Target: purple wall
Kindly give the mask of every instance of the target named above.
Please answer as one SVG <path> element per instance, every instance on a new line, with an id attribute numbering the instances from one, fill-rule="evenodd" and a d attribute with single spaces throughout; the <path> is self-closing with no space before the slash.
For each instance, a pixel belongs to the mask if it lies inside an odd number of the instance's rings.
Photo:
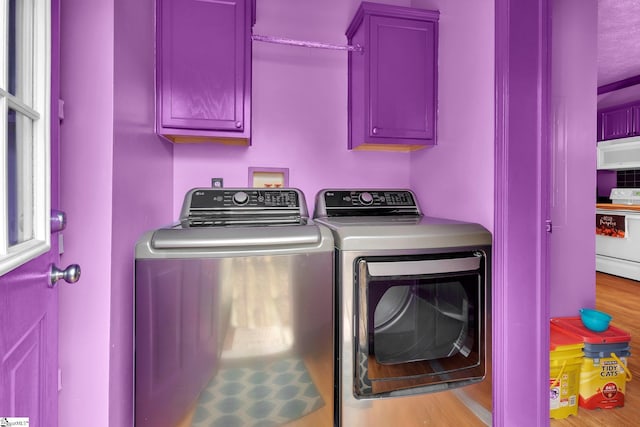
<path id="1" fill-rule="evenodd" d="M 111 270 L 111 299 L 109 421 L 110 426 L 129 426 L 133 415 L 133 276 L 134 245 L 143 232 L 173 222 L 175 218 L 171 215 L 173 167 L 172 160 L 173 145 L 159 138 L 154 132 L 154 41 L 154 0 L 115 0 L 114 57 L 114 85 L 113 200 Z"/>
<path id="2" fill-rule="evenodd" d="M 552 73 L 551 100 L 552 106 L 551 163 L 551 218 L 553 222 L 553 232 L 550 237 L 550 317 L 578 315 L 579 308 L 595 306 L 595 235 L 593 228 L 595 211 L 596 169 L 596 151 L 594 147 L 596 138 L 597 57 L 597 0 L 552 0 L 552 48 L 551 67 Z"/>
<path id="3" fill-rule="evenodd" d="M 441 216 L 480 223 L 492 231 L 493 226 L 494 123 L 494 14 L 493 1 L 459 0 L 454 2 L 441 0 L 413 0 L 412 7 L 440 9 L 439 41 L 438 110 L 437 146 L 412 153 L 410 164 L 410 185 L 422 202 L 422 208 L 428 215 Z"/>
<path id="4" fill-rule="evenodd" d="M 61 48 L 61 96 L 65 101 L 65 119 L 61 128 L 61 208 L 68 213 L 69 227 L 64 233 L 65 249 L 61 264 L 78 263 L 82 267 L 82 278 L 77 284 L 60 286 L 60 364 L 62 371 L 62 388 L 59 405 L 60 426 L 126 426 L 132 417 L 132 345 L 133 245 L 143 231 L 171 222 L 172 182 L 172 147 L 155 136 L 153 129 L 154 90 L 153 85 L 153 0 L 130 2 L 122 0 L 104 2 L 64 0 L 62 4 Z"/>
<path id="5" fill-rule="evenodd" d="M 77 262 L 81 267 L 83 275 L 77 284 L 59 286 L 59 360 L 62 377 L 62 389 L 59 395 L 59 425 L 83 426 L 89 419 L 95 427 L 108 427 L 110 308 L 111 252 L 113 113 L 113 5 L 109 2 L 62 0 L 61 7 L 61 98 L 65 100 L 65 117 L 61 127 L 60 159 L 61 167 L 61 209 L 68 214 L 68 225 L 64 233 L 64 253 L 61 259 L 62 266 Z"/>
<path id="6" fill-rule="evenodd" d="M 491 230 L 493 221 L 493 3 L 472 1 L 406 0 L 383 3 L 441 10 L 439 80 L 438 147 L 411 153 L 352 152 L 346 150 L 346 53 L 253 42 L 253 146 L 249 148 L 208 144 L 196 145 L 176 145 L 174 149 L 174 214 L 177 218 L 185 191 L 196 186 L 209 186 L 211 177 L 225 177 L 225 186 L 247 186 L 247 168 L 254 166 L 290 168 L 290 185 L 302 189 L 311 208 L 315 194 L 321 188 L 334 186 L 349 187 L 362 186 L 413 187 L 423 201 L 423 208 L 431 215 L 441 215 L 480 222 Z M 253 33 L 340 44 L 346 42 L 344 33 L 359 1 L 299 2 L 292 0 L 273 0 L 268 3 L 258 3 L 258 20 Z M 446 172 L 442 173 L 442 164 L 448 164 Z"/>
<path id="7" fill-rule="evenodd" d="M 409 153 L 356 152 L 347 150 L 347 52 L 305 48 L 253 42 L 252 146 L 248 148 L 213 144 L 176 145 L 174 149 L 174 197 L 173 216 L 177 218 L 184 194 L 188 189 L 198 186 L 210 186 L 210 177 L 223 177 L 225 186 L 248 186 L 247 173 L 249 167 L 270 167 L 289 168 L 289 184 L 304 191 L 310 210 L 317 190 L 326 187 L 407 187 L 409 183 Z M 354 0 L 334 0 L 303 2 L 292 0 L 270 0 L 257 4 L 257 22 L 253 33 L 340 44 L 346 44 L 345 31 L 359 2 Z M 391 4 L 410 5 L 408 1 L 386 1 Z"/>

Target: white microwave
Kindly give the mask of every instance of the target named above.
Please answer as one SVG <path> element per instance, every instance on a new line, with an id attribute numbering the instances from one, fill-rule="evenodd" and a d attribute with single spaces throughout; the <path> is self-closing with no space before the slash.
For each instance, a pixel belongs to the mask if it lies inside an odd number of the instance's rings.
<path id="1" fill-rule="evenodd" d="M 640 136 L 612 140 L 600 141 L 597 145 L 597 170 L 615 170 L 640 169 Z"/>

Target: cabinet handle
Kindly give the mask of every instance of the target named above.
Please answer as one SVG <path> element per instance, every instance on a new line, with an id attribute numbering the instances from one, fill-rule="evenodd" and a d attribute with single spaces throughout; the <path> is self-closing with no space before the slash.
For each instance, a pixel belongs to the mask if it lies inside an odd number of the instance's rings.
<path id="1" fill-rule="evenodd" d="M 378 134 L 378 129 L 377 127 L 373 127 L 372 132 L 374 135 Z"/>
<path id="2" fill-rule="evenodd" d="M 236 122 L 235 123 L 235 127 L 237 128 L 241 128 L 242 126 L 242 122 L 238 121 Z"/>

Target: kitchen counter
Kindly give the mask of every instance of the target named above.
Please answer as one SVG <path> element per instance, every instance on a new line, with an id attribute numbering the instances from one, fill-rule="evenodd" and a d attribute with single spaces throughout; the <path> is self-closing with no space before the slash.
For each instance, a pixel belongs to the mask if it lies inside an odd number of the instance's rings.
<path id="1" fill-rule="evenodd" d="M 595 205 L 597 209 L 616 210 L 624 210 L 635 211 L 640 212 L 640 205 L 633 205 L 619 204 L 603 203 L 599 203 Z"/>

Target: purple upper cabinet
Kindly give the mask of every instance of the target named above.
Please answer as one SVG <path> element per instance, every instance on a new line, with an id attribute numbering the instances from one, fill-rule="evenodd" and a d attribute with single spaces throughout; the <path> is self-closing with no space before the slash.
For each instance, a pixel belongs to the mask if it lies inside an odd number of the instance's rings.
<path id="1" fill-rule="evenodd" d="M 409 151 L 436 144 L 437 68 L 437 41 L 439 12 L 426 10 L 362 2 L 346 33 L 350 45 L 362 46 L 362 51 L 349 52 L 349 93 L 349 149 Z"/>
<path id="2" fill-rule="evenodd" d="M 618 106 L 606 108 L 598 111 L 598 140 L 605 140 L 621 138 L 640 135 L 640 102 L 637 102 Z"/>
<path id="3" fill-rule="evenodd" d="M 636 104 L 631 107 L 631 131 L 633 135 L 640 135 L 640 104 Z"/>
<path id="4" fill-rule="evenodd" d="M 222 2 L 215 2 L 192 0 L 158 0 L 157 55 L 157 133 L 174 142 L 217 142 L 250 145 L 251 95 L 251 28 L 254 17 L 254 4 L 252 0 L 226 0 Z"/>

